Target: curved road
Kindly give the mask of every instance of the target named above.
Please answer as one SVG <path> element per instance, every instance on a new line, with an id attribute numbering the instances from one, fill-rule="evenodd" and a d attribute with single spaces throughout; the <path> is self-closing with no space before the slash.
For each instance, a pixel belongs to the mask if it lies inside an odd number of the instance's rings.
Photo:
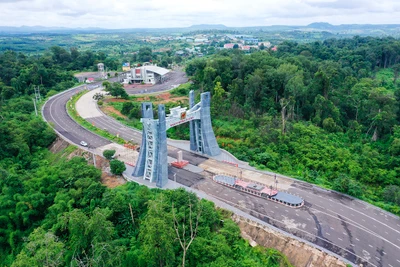
<path id="1" fill-rule="evenodd" d="M 400 266 L 400 218 L 373 206 L 338 193 L 333 192 L 299 181 L 290 181 L 289 192 L 303 197 L 306 201 L 305 206 L 299 209 L 293 209 L 227 188 L 212 182 L 186 170 L 178 170 L 177 175 L 177 181 L 193 180 L 192 186 L 210 195 L 242 210 L 268 223 L 299 237 L 307 240 L 339 255 L 354 263 L 361 264 L 365 266 L 382 266 L 395 267 Z M 62 135 L 77 145 L 82 140 L 87 140 L 91 148 L 96 148 L 110 143 L 111 142 L 90 132 L 78 125 L 68 116 L 65 106 L 69 98 L 78 91 L 83 90 L 84 85 L 51 98 L 43 107 L 43 115 L 47 121 L 53 123 L 56 130 Z M 112 118 L 104 116 L 87 119 L 101 128 L 106 128 L 112 133 L 119 133 L 121 137 L 127 140 L 133 139 L 139 142 L 141 138 L 141 133 L 123 125 Z M 195 165 L 204 164 L 207 159 L 184 150 L 184 157 Z M 216 169 L 220 163 L 214 162 Z M 151 87 L 146 92 L 151 93 Z M 175 172 L 169 172 L 171 176 Z"/>
<path id="2" fill-rule="evenodd" d="M 96 148 L 111 143 L 110 141 L 95 134 L 87 130 L 75 122 L 68 114 L 66 109 L 66 105 L 69 99 L 75 94 L 85 89 L 86 85 L 82 85 L 70 90 L 66 91 L 55 96 L 51 98 L 46 102 L 42 108 L 42 114 L 46 121 L 52 124 L 52 125 L 56 131 L 67 139 L 74 143 L 78 145 L 83 140 L 87 141 L 89 145 L 89 148 Z M 99 83 L 93 85 L 99 85 Z"/>

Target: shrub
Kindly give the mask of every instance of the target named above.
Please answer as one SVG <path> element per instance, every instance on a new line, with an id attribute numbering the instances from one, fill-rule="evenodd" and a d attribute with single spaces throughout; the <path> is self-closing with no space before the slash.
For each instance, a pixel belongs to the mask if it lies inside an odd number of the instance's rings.
<path id="1" fill-rule="evenodd" d="M 114 155 L 116 151 L 114 150 L 105 150 L 103 153 L 103 155 L 106 159 L 111 160 Z"/>
<path id="2" fill-rule="evenodd" d="M 111 161 L 110 162 L 110 167 L 111 173 L 116 175 L 120 175 L 126 170 L 126 166 L 125 166 L 124 162 L 117 160 L 113 160 Z"/>

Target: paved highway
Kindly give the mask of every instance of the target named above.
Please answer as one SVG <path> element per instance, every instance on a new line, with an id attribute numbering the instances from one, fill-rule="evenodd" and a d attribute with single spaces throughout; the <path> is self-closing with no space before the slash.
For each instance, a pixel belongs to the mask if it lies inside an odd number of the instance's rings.
<path id="1" fill-rule="evenodd" d="M 200 176 L 187 171 L 170 168 L 168 177 L 173 180 L 173 174 L 176 173 L 177 182 L 199 189 L 266 222 L 336 253 L 352 262 L 366 266 L 382 266 L 395 267 L 400 266 L 400 218 L 387 213 L 373 206 L 337 193 L 322 189 L 303 182 L 286 180 L 291 185 L 287 188 L 288 192 L 299 195 L 306 200 L 305 206 L 299 209 L 293 209 L 222 186 Z M 47 121 L 52 122 L 58 132 L 78 145 L 81 140 L 87 140 L 93 148 L 111 143 L 105 139 L 91 133 L 75 123 L 66 113 L 65 104 L 72 95 L 84 87 L 80 87 L 71 91 L 58 95 L 47 102 L 44 107 L 43 114 Z M 98 127 L 107 129 L 112 133 L 119 133 L 122 138 L 139 142 L 141 138 L 141 133 L 125 126 L 113 119 L 105 116 L 88 119 Z M 218 167 L 219 163 L 189 152 L 184 152 L 184 158 L 188 160 L 194 165 L 214 164 Z M 202 172 L 205 178 L 210 178 L 212 173 Z M 174 149 L 170 147 L 169 154 L 173 153 Z"/>
<path id="2" fill-rule="evenodd" d="M 106 139 L 92 133 L 81 126 L 74 121 L 67 113 L 66 106 L 67 102 L 72 96 L 80 91 L 84 90 L 88 86 L 83 85 L 71 90 L 67 91 L 56 96 L 47 101 L 43 107 L 42 112 L 44 117 L 54 128 L 58 132 L 63 136 L 72 142 L 79 145 L 80 142 L 84 140 L 89 144 L 89 148 L 95 148 L 101 146 L 112 143 Z M 96 84 L 92 86 L 100 84 L 101 83 Z"/>

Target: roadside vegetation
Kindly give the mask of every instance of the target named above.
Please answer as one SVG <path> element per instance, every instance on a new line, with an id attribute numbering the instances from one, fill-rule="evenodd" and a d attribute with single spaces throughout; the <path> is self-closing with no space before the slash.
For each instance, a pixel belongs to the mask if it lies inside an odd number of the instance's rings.
<path id="1" fill-rule="evenodd" d="M 87 90 L 84 90 L 74 95 L 67 103 L 67 109 L 68 113 L 74 121 L 75 121 L 85 128 L 105 138 L 117 143 L 122 144 L 126 143 L 127 142 L 123 139 L 114 135 L 109 133 L 107 130 L 101 129 L 91 124 L 80 116 L 76 110 L 75 105 L 76 107 L 76 102 L 78 101 L 81 96 L 88 92 Z"/>

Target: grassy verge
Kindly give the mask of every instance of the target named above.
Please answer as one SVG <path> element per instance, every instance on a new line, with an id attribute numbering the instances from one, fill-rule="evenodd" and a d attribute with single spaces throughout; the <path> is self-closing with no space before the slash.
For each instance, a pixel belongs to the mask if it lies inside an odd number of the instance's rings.
<path id="1" fill-rule="evenodd" d="M 94 126 L 84 119 L 79 115 L 75 108 L 76 103 L 82 95 L 83 95 L 89 91 L 85 90 L 84 90 L 73 96 L 67 103 L 67 111 L 68 113 L 73 119 L 75 121 L 82 126 L 88 130 L 97 134 L 116 143 L 123 144 L 127 142 L 123 139 L 112 134 L 105 130 L 100 129 Z"/>
<path id="2" fill-rule="evenodd" d="M 122 117 L 115 113 L 111 111 L 108 111 L 104 109 L 101 110 L 107 115 L 112 117 L 125 125 L 138 130 L 142 130 L 143 128 L 143 126 L 139 119 L 131 119 Z M 104 104 L 115 108 L 116 110 L 121 111 L 122 109 L 122 104 L 124 103 L 116 102 L 110 102 L 106 104 Z"/>

